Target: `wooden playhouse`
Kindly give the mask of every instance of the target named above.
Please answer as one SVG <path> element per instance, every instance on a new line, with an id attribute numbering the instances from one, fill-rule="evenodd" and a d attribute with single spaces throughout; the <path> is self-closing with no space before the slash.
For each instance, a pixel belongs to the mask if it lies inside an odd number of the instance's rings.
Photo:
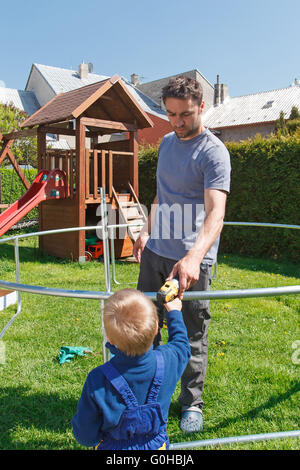
<path id="1" fill-rule="evenodd" d="M 59 94 L 22 123 L 23 133 L 32 135 L 36 130 L 38 154 L 38 169 L 51 170 L 58 168 L 66 173 L 66 197 L 63 199 L 43 201 L 39 207 L 39 231 L 48 230 L 97 225 L 99 220 L 100 188 L 105 188 L 106 201 L 116 212 L 116 223 L 122 223 L 145 220 L 138 199 L 138 151 L 137 130 L 153 126 L 152 121 L 130 94 L 119 76 L 114 77 L 65 93 Z M 75 231 L 39 237 L 39 244 L 42 251 L 53 256 L 78 260 L 84 260 L 87 231 Z M 127 231 L 125 238 L 118 238 L 117 232 L 115 243 L 115 254 L 118 258 L 132 255 L 133 243 L 140 229 L 138 227 Z M 47 149 L 46 134 L 67 136 L 74 139 L 74 149 L 70 150 Z"/>

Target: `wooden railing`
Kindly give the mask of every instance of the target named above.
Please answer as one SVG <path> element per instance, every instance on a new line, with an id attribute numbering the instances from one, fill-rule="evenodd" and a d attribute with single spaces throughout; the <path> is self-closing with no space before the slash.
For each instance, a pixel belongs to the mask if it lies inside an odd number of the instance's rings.
<path id="1" fill-rule="evenodd" d="M 58 168 L 65 171 L 66 175 L 67 187 L 67 191 L 66 193 L 67 197 L 73 198 L 75 193 L 75 171 L 76 167 L 75 163 L 76 159 L 76 155 L 75 150 L 68 150 L 48 149 L 45 154 L 41 155 L 41 168 L 44 169 L 51 170 L 55 168 Z"/>
<path id="2" fill-rule="evenodd" d="M 133 152 L 116 151 L 108 150 L 94 150 L 86 149 L 85 172 L 85 192 L 86 202 L 98 202 L 100 198 L 99 189 L 101 187 L 105 187 L 107 193 L 110 198 L 113 196 L 114 176 L 114 156 L 123 156 L 133 158 Z M 123 182 L 127 185 L 127 180 Z M 128 168 L 130 163 L 128 161 Z"/>
<path id="3" fill-rule="evenodd" d="M 121 156 L 133 158 L 133 152 L 105 150 L 100 150 L 86 149 L 85 154 L 85 165 L 84 174 L 81 174 L 85 181 L 85 203 L 100 202 L 100 196 L 99 187 L 106 187 L 106 192 L 110 198 L 113 196 L 114 176 L 114 156 Z M 57 168 L 66 171 L 67 185 L 67 197 L 73 198 L 75 192 L 76 170 L 76 154 L 74 150 L 47 149 L 41 160 L 42 169 L 46 169 L 50 170 Z M 124 178 L 124 186 L 128 187 L 127 182 L 129 178 Z M 131 167 L 129 160 L 127 168 Z"/>

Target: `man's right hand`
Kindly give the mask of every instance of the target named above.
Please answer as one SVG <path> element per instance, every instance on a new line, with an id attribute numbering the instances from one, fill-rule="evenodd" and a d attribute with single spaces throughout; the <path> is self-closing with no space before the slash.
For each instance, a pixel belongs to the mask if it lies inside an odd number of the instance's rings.
<path id="1" fill-rule="evenodd" d="M 149 238 L 149 234 L 142 234 L 144 235 L 140 235 L 135 242 L 133 248 L 133 254 L 139 264 L 141 261 L 141 256 L 145 246 Z"/>

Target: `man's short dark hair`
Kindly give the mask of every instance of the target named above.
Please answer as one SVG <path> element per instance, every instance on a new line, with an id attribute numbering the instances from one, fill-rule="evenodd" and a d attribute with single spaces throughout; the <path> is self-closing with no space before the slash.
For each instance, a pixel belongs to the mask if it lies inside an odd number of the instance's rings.
<path id="1" fill-rule="evenodd" d="M 169 83 L 162 89 L 162 98 L 164 103 L 167 98 L 187 99 L 191 98 L 198 102 L 199 106 L 202 102 L 203 94 L 203 90 L 201 84 L 196 80 L 188 77 L 182 76 L 178 76 L 170 79 Z"/>

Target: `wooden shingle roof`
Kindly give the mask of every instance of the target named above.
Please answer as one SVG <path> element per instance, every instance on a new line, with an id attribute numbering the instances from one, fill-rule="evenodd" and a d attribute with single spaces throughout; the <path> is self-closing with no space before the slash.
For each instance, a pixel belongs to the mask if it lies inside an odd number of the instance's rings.
<path id="1" fill-rule="evenodd" d="M 153 126 L 152 122 L 140 106 L 129 93 L 123 84 L 121 78 L 116 75 L 112 77 L 65 93 L 61 93 L 57 95 L 31 116 L 22 123 L 21 127 L 33 127 L 37 125 L 41 125 L 62 122 L 75 119 L 82 115 L 84 116 L 113 121 L 133 123 L 140 129 Z"/>

